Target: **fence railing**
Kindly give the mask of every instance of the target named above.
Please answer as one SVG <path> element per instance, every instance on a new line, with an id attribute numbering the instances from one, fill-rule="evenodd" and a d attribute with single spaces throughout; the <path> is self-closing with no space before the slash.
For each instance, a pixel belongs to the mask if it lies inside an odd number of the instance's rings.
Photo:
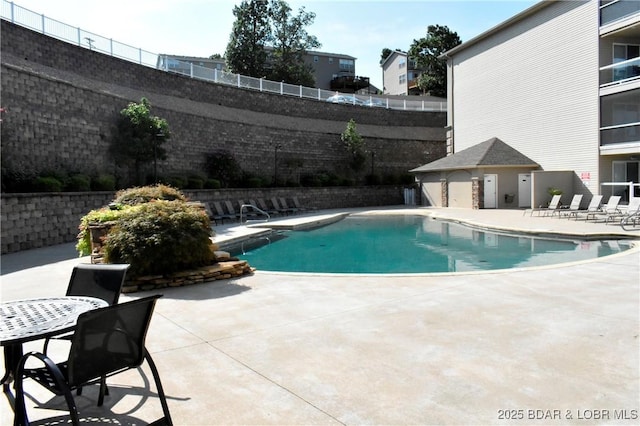
<path id="1" fill-rule="evenodd" d="M 159 61 L 160 55 L 116 41 L 112 39 L 58 21 L 32 11 L 7 0 L 2 0 L 1 18 L 10 22 L 75 45 L 152 68 L 162 69 L 167 72 L 178 73 L 192 78 L 245 89 L 256 90 L 289 96 L 348 104 L 364 107 L 379 107 L 415 111 L 446 111 L 446 102 L 435 102 L 349 94 L 345 95 L 338 92 L 289 84 L 250 77 L 205 67 L 182 61 L 176 69 L 163 68 L 157 65 L 168 61 Z"/>

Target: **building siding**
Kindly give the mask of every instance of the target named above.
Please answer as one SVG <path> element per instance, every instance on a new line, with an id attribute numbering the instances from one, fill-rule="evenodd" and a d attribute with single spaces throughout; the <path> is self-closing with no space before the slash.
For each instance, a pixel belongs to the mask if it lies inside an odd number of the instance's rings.
<path id="1" fill-rule="evenodd" d="M 541 165 L 544 170 L 575 170 L 575 187 L 582 185 L 581 176 L 589 176 L 586 189 L 596 194 L 599 190 L 599 104 L 598 1 L 576 2 L 555 2 L 519 22 L 455 54 L 451 61 L 453 78 L 450 111 L 455 120 L 453 150 L 458 152 L 494 136 L 501 139 Z"/>

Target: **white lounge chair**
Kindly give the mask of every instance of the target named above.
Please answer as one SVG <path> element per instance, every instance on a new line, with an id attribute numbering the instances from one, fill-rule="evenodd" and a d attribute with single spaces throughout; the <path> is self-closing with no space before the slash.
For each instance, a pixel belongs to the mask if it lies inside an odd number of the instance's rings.
<path id="1" fill-rule="evenodd" d="M 563 214 L 568 216 L 571 213 L 579 210 L 583 196 L 582 194 L 575 194 L 572 199 L 570 206 L 562 206 L 558 209 L 552 212 L 552 216 L 557 212 L 560 219 Z"/>
<path id="2" fill-rule="evenodd" d="M 533 216 L 533 213 L 537 211 L 539 217 L 541 212 L 545 212 L 545 215 L 548 215 L 550 211 L 552 213 L 559 208 L 561 197 L 561 195 L 554 195 L 551 200 L 548 206 L 539 206 L 538 208 L 534 208 L 530 209 L 530 216 Z M 522 214 L 526 214 L 527 210 Z"/>
<path id="3" fill-rule="evenodd" d="M 573 217 L 577 220 L 581 215 L 585 215 L 591 213 L 600 211 L 603 195 L 594 195 L 591 200 L 587 208 L 588 209 L 574 211 L 570 212 L 566 217 Z"/>
<path id="4" fill-rule="evenodd" d="M 626 218 L 630 217 L 636 214 L 640 209 L 640 198 L 633 198 L 629 203 L 624 210 L 620 207 L 617 211 L 606 216 L 605 223 L 617 221 L 622 222 Z"/>
<path id="5" fill-rule="evenodd" d="M 619 212 L 618 205 L 621 198 L 620 196 L 610 196 L 608 202 L 599 210 L 595 212 L 591 212 L 587 213 L 586 218 L 587 222 L 591 218 L 595 220 L 602 218 L 606 219 L 607 216 Z"/>

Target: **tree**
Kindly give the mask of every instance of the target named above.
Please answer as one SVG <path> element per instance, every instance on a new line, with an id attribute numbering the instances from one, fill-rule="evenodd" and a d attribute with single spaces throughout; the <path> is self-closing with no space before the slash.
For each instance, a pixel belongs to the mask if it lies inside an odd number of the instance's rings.
<path id="1" fill-rule="evenodd" d="M 304 56 L 309 49 L 319 48 L 321 45 L 315 36 L 308 34 L 305 28 L 313 23 L 316 14 L 312 12 L 306 12 L 304 7 L 300 8 L 297 16 L 292 16 L 290 6 L 283 0 L 272 0 L 271 7 L 272 43 L 270 79 L 277 81 L 308 86 L 315 86 L 312 67 L 304 62 Z"/>
<path id="2" fill-rule="evenodd" d="M 341 140 L 349 155 L 349 167 L 356 173 L 363 169 L 366 159 L 364 148 L 364 141 L 361 135 L 357 132 L 356 123 L 353 119 L 350 119 L 345 130 L 341 135 Z"/>
<path id="3" fill-rule="evenodd" d="M 452 32 L 447 26 L 433 25 L 428 26 L 426 36 L 418 40 L 414 40 L 408 52 L 409 56 L 416 61 L 417 68 L 423 70 L 422 74 L 418 79 L 418 86 L 423 92 L 435 96 L 446 97 L 447 92 L 446 71 L 446 60 L 438 58 L 441 54 L 461 44 L 461 40 L 456 32 Z"/>
<path id="4" fill-rule="evenodd" d="M 209 59 L 223 59 L 222 55 L 218 53 L 210 55 Z"/>
<path id="5" fill-rule="evenodd" d="M 154 162 L 154 174 L 157 181 L 157 159 L 163 160 L 167 158 L 166 151 L 162 145 L 171 137 L 167 120 L 151 115 L 150 104 L 146 98 L 142 98 L 140 103 L 129 103 L 127 107 L 121 110 L 110 151 L 116 160 L 133 167 L 137 184 L 142 184 L 142 169 L 143 165 Z"/>
<path id="6" fill-rule="evenodd" d="M 387 48 L 383 48 L 381 54 L 380 64 L 381 64 L 390 56 L 393 51 L 391 49 Z"/>
<path id="7" fill-rule="evenodd" d="M 270 17 L 268 4 L 267 0 L 243 0 L 238 6 L 234 6 L 233 13 L 236 18 L 232 30 L 225 54 L 227 68 L 232 72 L 253 77 L 260 78 L 265 76 L 265 64 L 268 56 L 265 48 L 271 40 Z"/>

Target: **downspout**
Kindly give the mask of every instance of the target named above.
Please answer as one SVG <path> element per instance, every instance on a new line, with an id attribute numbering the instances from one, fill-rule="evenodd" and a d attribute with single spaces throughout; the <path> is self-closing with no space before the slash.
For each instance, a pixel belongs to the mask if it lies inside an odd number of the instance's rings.
<path id="1" fill-rule="evenodd" d="M 455 100 L 454 93 L 454 72 L 453 57 L 448 56 L 446 52 L 441 55 L 437 58 L 447 60 L 447 125 L 445 129 L 447 133 L 446 137 L 447 145 L 447 156 L 455 154 L 454 129 L 454 104 Z"/>

